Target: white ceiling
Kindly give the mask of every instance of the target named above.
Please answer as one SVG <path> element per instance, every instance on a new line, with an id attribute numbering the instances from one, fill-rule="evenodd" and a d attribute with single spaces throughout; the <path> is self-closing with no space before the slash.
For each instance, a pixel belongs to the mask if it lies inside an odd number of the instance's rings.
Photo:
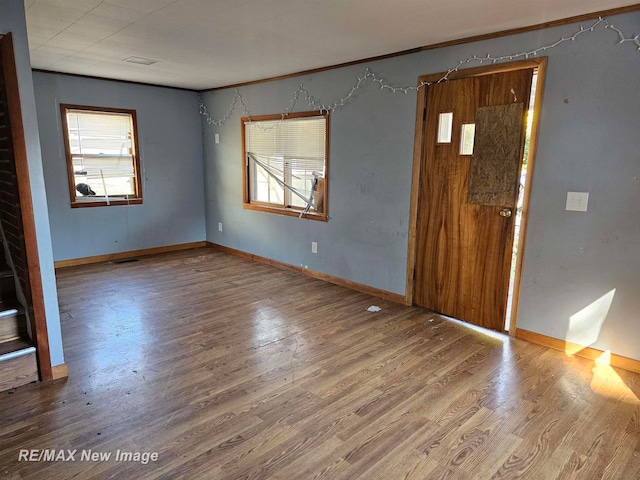
<path id="1" fill-rule="evenodd" d="M 638 0 L 25 0 L 32 68 L 195 89 L 205 89 L 261 79 L 392 53 L 426 45 L 519 27 L 635 4 Z M 140 65 L 122 61 L 132 56 L 158 60 L 154 65 Z"/>

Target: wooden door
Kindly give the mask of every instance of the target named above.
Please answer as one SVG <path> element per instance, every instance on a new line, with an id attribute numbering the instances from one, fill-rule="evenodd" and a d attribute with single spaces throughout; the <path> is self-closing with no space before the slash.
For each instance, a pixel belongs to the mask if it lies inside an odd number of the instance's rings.
<path id="1" fill-rule="evenodd" d="M 517 196 L 526 129 L 525 119 L 529 101 L 533 68 L 527 68 L 447 81 L 430 85 L 426 93 L 426 106 L 423 137 L 423 148 L 417 216 L 414 302 L 437 312 L 487 328 L 504 331 Z M 471 155 L 461 153 L 463 125 L 474 124 L 476 128 L 475 144 Z M 439 137 L 441 113 L 452 113 L 451 139 Z"/>

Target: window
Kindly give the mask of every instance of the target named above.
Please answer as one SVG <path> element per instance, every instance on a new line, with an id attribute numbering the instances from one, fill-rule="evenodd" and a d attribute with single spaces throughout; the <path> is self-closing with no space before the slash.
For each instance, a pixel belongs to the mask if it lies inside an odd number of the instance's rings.
<path id="1" fill-rule="evenodd" d="M 440 113 L 439 116 L 438 132 L 437 143 L 451 143 L 453 122 L 453 112 L 448 112 L 444 113 Z"/>
<path id="2" fill-rule="evenodd" d="M 243 148 L 243 160 L 244 208 L 327 221 L 327 171 L 328 115 L 315 112 L 302 113 L 290 114 L 284 118 L 280 115 L 242 118 Z"/>
<path id="3" fill-rule="evenodd" d="M 62 117 L 71 203 L 71 207 L 104 206 L 142 203 L 142 194 L 140 174 L 140 163 L 137 143 L 136 112 L 131 110 L 65 105 L 61 105 Z"/>
<path id="4" fill-rule="evenodd" d="M 473 155 L 473 150 L 475 138 L 475 124 L 471 123 L 469 124 L 462 124 L 461 138 L 460 149 L 460 155 Z"/>

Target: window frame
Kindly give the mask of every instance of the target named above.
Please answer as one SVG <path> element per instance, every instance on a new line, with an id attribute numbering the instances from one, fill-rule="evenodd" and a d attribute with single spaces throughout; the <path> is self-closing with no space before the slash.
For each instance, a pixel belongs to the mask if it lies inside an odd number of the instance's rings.
<path id="1" fill-rule="evenodd" d="M 141 171 L 136 110 L 129 109 L 69 104 L 60 104 L 67 171 L 71 208 L 98 207 L 143 204 Z M 134 195 L 125 197 L 121 195 L 109 196 L 109 202 L 107 203 L 105 196 L 96 196 L 97 199 L 102 198 L 102 200 L 90 201 L 77 201 L 75 178 L 73 164 L 73 156 L 71 152 L 69 136 L 69 128 L 67 118 L 67 112 L 76 110 L 91 113 L 110 113 L 125 114 L 130 116 L 132 124 L 132 161 L 134 173 Z"/>
<path id="2" fill-rule="evenodd" d="M 279 114 L 245 117 L 241 117 L 242 167 L 243 197 L 243 205 L 244 209 L 297 217 L 301 215 L 304 208 L 288 205 L 283 201 L 283 206 L 257 201 L 251 199 L 251 185 L 252 181 L 251 168 L 251 163 L 247 160 L 245 123 L 280 120 L 286 121 L 292 119 L 315 117 L 324 117 L 325 123 L 325 144 L 324 177 L 318 183 L 323 199 L 323 211 L 319 213 L 315 212 L 303 213 L 302 218 L 320 221 L 328 222 L 328 196 L 329 188 L 328 184 L 329 170 L 329 148 L 330 116 L 328 111 L 308 111 L 286 114 L 288 115 Z"/>

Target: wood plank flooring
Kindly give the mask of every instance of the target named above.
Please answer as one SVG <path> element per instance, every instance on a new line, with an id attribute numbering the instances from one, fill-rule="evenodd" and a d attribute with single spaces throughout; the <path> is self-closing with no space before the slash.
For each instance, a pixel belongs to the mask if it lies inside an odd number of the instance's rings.
<path id="1" fill-rule="evenodd" d="M 31 384 L 0 394 L 0 478 L 9 479 L 368 479 L 640 479 L 640 376 L 503 336 L 475 331 L 421 309 L 400 305 L 208 248 L 140 258 L 138 262 L 98 264 L 59 270 L 58 277 L 64 347 L 70 378 L 46 384 Z M 74 461 L 19 462 L 20 449 L 77 450 Z M 116 451 L 158 453 L 156 461 L 115 461 Z M 104 461 L 81 460 L 81 452 L 113 454 Z M 383 308 L 379 313 L 365 311 L 372 303 Z"/>

